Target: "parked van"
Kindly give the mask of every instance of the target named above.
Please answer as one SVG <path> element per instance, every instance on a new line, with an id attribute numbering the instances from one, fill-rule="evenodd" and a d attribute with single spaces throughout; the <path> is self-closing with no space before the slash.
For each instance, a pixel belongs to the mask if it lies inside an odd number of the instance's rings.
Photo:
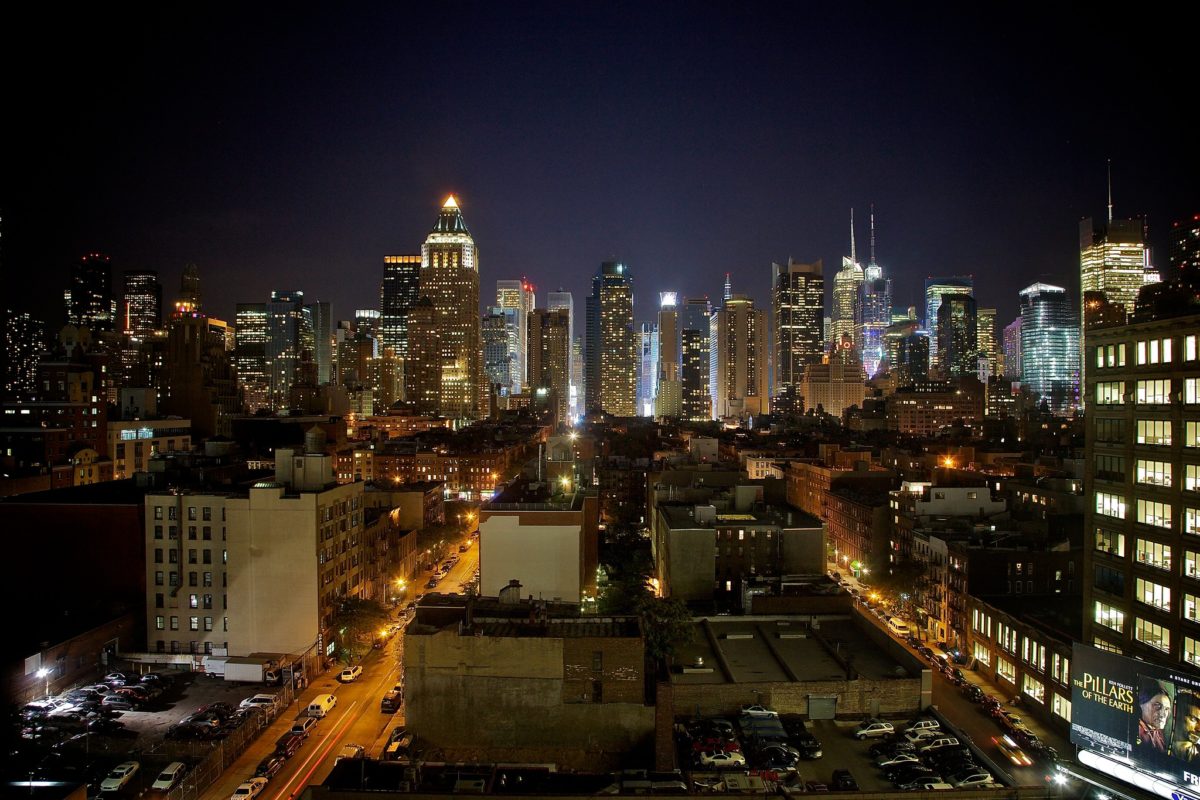
<path id="1" fill-rule="evenodd" d="M 172 789 L 181 778 L 187 769 L 187 765 L 183 762 L 176 761 L 169 764 L 161 771 L 154 782 L 151 787 L 152 790 L 166 792 Z"/>
<path id="2" fill-rule="evenodd" d="M 403 697 L 401 692 L 397 691 L 391 691 L 384 696 L 381 701 L 381 711 L 385 713 L 395 713 L 401 706 Z"/>
<path id="3" fill-rule="evenodd" d="M 891 630 L 899 635 L 904 636 L 908 635 L 910 632 L 908 624 L 896 617 L 892 617 L 888 619 L 888 626 Z"/>
<path id="4" fill-rule="evenodd" d="M 285 758 L 291 758 L 304 742 L 304 737 L 299 735 L 287 732 L 276 741 L 275 753 Z"/>
<path id="5" fill-rule="evenodd" d="M 950 747 L 958 747 L 960 743 L 958 738 L 950 736 L 945 736 L 922 740 L 924 742 L 918 746 L 920 754 L 926 754 Z"/>
<path id="6" fill-rule="evenodd" d="M 318 718 L 322 718 L 328 714 L 336 705 L 337 700 L 335 695 L 331 694 L 322 694 L 314 698 L 307 709 L 309 716 Z"/>
<path id="7" fill-rule="evenodd" d="M 316 723 L 316 719 L 311 716 L 301 716 L 294 720 L 289 732 L 296 735 L 307 736 L 310 730 Z"/>

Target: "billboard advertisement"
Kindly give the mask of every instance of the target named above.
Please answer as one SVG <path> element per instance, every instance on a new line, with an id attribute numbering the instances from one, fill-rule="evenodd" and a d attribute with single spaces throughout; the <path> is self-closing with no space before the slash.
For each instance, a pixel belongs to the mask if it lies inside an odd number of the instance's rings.
<path id="1" fill-rule="evenodd" d="M 1079 747 L 1126 760 L 1137 769 L 1161 776 L 1182 786 L 1200 786 L 1200 676 L 1100 650 L 1077 643 L 1073 648 L 1071 724 L 1071 742 Z"/>

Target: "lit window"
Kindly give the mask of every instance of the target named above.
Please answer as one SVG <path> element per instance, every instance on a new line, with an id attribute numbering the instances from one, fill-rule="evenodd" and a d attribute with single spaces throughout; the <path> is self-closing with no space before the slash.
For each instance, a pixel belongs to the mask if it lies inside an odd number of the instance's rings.
<path id="1" fill-rule="evenodd" d="M 1138 641 L 1163 652 L 1170 652 L 1170 631 L 1158 624 L 1140 617 L 1135 618 L 1134 638 Z"/>
<path id="2" fill-rule="evenodd" d="M 1170 504 L 1138 498 L 1137 503 L 1137 522 L 1144 524 L 1162 528 L 1170 529 L 1172 524 L 1172 508 Z"/>
<path id="3" fill-rule="evenodd" d="M 1052 693 L 1052 700 L 1051 707 L 1053 713 L 1068 722 L 1071 720 L 1071 704 L 1070 700 L 1056 693 Z"/>
<path id="4" fill-rule="evenodd" d="M 1107 516 L 1124 519 L 1126 515 L 1126 502 L 1123 496 L 1102 492 L 1095 493 L 1096 501 L 1096 513 L 1102 514 Z"/>
<path id="5" fill-rule="evenodd" d="M 1172 466 L 1170 462 L 1139 459 L 1136 463 L 1136 482 L 1140 483 L 1168 488 L 1172 486 Z"/>
<path id="6" fill-rule="evenodd" d="M 1102 602 L 1096 601 L 1094 604 L 1094 622 L 1118 632 L 1123 632 L 1125 615 L 1123 611 Z"/>
<path id="7" fill-rule="evenodd" d="M 1137 444 L 1168 446 L 1172 444 L 1172 423 L 1168 420 L 1146 420 L 1138 419 L 1137 424 Z"/>
<path id="8" fill-rule="evenodd" d="M 1138 577 L 1135 583 L 1135 599 L 1145 604 L 1164 611 L 1170 611 L 1171 604 L 1170 595 L 1170 588 Z"/>

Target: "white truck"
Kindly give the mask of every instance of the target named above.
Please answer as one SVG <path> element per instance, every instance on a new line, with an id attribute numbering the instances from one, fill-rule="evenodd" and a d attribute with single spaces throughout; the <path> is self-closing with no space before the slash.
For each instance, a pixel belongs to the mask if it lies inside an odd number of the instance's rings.
<path id="1" fill-rule="evenodd" d="M 252 657 L 229 657 L 226 661 L 224 667 L 224 677 L 226 681 L 273 684 L 279 683 L 280 672 L 278 662 Z"/>

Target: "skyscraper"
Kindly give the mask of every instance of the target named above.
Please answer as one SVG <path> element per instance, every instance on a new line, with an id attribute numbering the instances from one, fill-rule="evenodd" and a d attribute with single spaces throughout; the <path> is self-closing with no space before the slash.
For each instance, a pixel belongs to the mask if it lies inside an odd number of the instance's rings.
<path id="1" fill-rule="evenodd" d="M 277 290 L 272 292 L 266 307 L 267 332 L 265 346 L 268 398 L 271 407 L 278 410 L 287 408 L 291 389 L 296 377 L 303 353 L 307 349 L 310 359 L 314 341 L 311 312 L 305 305 L 303 291 L 283 291 Z"/>
<path id="2" fill-rule="evenodd" d="M 333 378 L 333 323 L 331 313 L 331 304 L 327 301 L 316 301 L 309 306 L 313 325 L 314 347 L 314 359 L 317 371 L 317 380 L 319 385 L 329 384 Z M 378 321 L 380 311 L 370 310 L 373 317 Z"/>
<path id="3" fill-rule="evenodd" d="M 979 308 L 977 312 L 977 343 L 976 348 L 981 365 L 980 380 L 986 384 L 988 377 L 999 374 L 998 367 L 1002 359 L 1002 354 L 997 347 L 995 328 L 996 308 Z"/>
<path id="4" fill-rule="evenodd" d="M 937 344 L 937 363 L 943 375 L 954 378 L 977 375 L 977 312 L 974 298 L 966 294 L 946 294 L 941 296 L 937 314 L 936 340 Z"/>
<path id="5" fill-rule="evenodd" d="M 639 416 L 649 417 L 655 415 L 655 404 L 658 393 L 659 343 L 659 331 L 657 323 L 642 323 L 638 335 L 639 362 L 638 366 L 637 411 Z"/>
<path id="6" fill-rule="evenodd" d="M 512 379 L 511 354 L 509 336 L 516 310 L 491 306 L 481 320 L 481 331 L 485 377 L 488 383 L 499 388 L 498 392 L 507 393 Z"/>
<path id="7" fill-rule="evenodd" d="M 1021 379 L 1021 331 L 1022 323 L 1021 316 L 1017 315 L 1013 322 L 1005 327 L 1003 335 L 1004 367 L 1003 376 L 1016 382 Z"/>
<path id="8" fill-rule="evenodd" d="M 853 210 L 851 211 L 850 246 L 850 257 L 843 257 L 841 270 L 834 276 L 833 309 L 828 347 L 840 346 L 844 337 L 849 337 L 856 350 L 861 350 L 860 333 L 856 323 L 858 305 L 861 285 L 865 278 L 863 268 L 857 261 L 856 255 Z"/>
<path id="9" fill-rule="evenodd" d="M 524 280 L 498 280 L 496 286 L 496 306 L 503 309 L 512 309 L 515 313 L 509 316 L 511 327 L 509 331 L 509 344 L 511 376 L 507 384 L 512 394 L 521 394 L 527 381 L 528 316 L 534 307 L 534 287 Z"/>
<path id="10" fill-rule="evenodd" d="M 818 362 L 824 350 L 823 325 L 825 307 L 823 269 L 821 259 L 807 265 L 789 259 L 786 266 L 772 263 L 772 299 L 775 333 L 774 389 L 776 406 L 782 413 L 798 413 L 800 409 L 798 388 L 807 365 Z"/>
<path id="11" fill-rule="evenodd" d="M 592 292 L 587 301 L 587 326 L 584 357 L 585 361 L 586 406 L 589 412 L 597 410 L 616 416 L 636 416 L 636 392 L 638 356 L 638 346 L 633 317 L 634 298 L 631 272 L 628 266 L 620 262 L 611 261 L 602 263 L 592 281 Z"/>
<path id="12" fill-rule="evenodd" d="M 73 266 L 69 289 L 68 322 L 74 325 L 87 328 L 94 332 L 113 330 L 116 311 L 112 291 L 112 270 L 110 257 L 96 253 L 91 253 L 83 257 Z"/>
<path id="13" fill-rule="evenodd" d="M 858 338 L 865 374 L 869 379 L 878 372 L 885 357 L 885 333 L 891 323 L 892 289 L 891 280 L 883 276 L 883 268 L 876 262 L 875 247 L 875 229 L 873 206 L 870 216 L 870 243 L 869 260 L 859 292 L 856 321 L 859 331 Z"/>
<path id="14" fill-rule="evenodd" d="M 486 414 L 486 395 L 484 391 L 479 302 L 478 251 L 455 199 L 450 195 L 443 205 L 433 228 L 422 247 L 420 294 L 429 298 L 433 306 L 440 351 L 438 394 L 440 414 L 451 418 L 479 418 Z"/>
<path id="15" fill-rule="evenodd" d="M 544 393 L 552 397 L 558 424 L 569 423 L 569 374 L 568 369 L 571 344 L 569 336 L 570 326 L 570 315 L 567 309 L 550 310 L 534 308 L 528 315 L 528 382 L 535 397 Z"/>
<path id="16" fill-rule="evenodd" d="M 419 297 L 421 255 L 391 255 L 384 257 L 384 275 L 381 283 L 380 334 L 382 346 L 394 348 L 401 361 L 407 357 L 407 313 Z"/>
<path id="17" fill-rule="evenodd" d="M 265 303 L 238 303 L 236 307 L 235 326 L 235 360 L 239 382 L 242 388 L 247 411 L 253 414 L 261 408 L 269 408 L 269 384 L 266 365 L 267 311 Z"/>
<path id="18" fill-rule="evenodd" d="M 39 360 L 46 345 L 46 333 L 44 324 L 28 313 L 0 307 L 0 399 L 17 399 L 32 395 L 37 391 L 37 369 Z"/>
<path id="19" fill-rule="evenodd" d="M 428 296 L 422 295 L 409 310 L 407 318 L 409 352 L 404 375 L 406 401 L 412 405 L 417 414 L 428 415 L 438 415 L 441 404 L 442 352 L 436 307 Z"/>
<path id="20" fill-rule="evenodd" d="M 1081 292 L 1103 291 L 1110 302 L 1123 305 L 1128 315 L 1133 313 L 1138 292 L 1145 283 L 1146 250 L 1143 235 L 1143 226 L 1140 220 L 1109 220 L 1105 223 L 1096 224 L 1089 218 L 1080 221 L 1080 270 Z"/>
<path id="21" fill-rule="evenodd" d="M 753 300 L 743 295 L 734 295 L 723 307 L 714 311 L 710 319 L 710 369 L 716 378 L 711 391 L 714 398 L 714 416 L 719 419 L 729 417 L 742 419 L 769 412 L 767 375 L 766 320 L 763 310 L 754 308 Z"/>
<path id="22" fill-rule="evenodd" d="M 184 270 L 179 296 L 168 324 L 167 349 L 163 409 L 167 413 L 190 419 L 195 438 L 200 439 L 218 435 L 228 437 L 231 433 L 231 417 L 243 411 L 243 401 L 237 385 L 236 370 L 225 343 L 226 323 L 211 319 L 204 313 L 198 270 L 190 263 Z"/>
<path id="23" fill-rule="evenodd" d="M 710 320 L 711 310 L 708 298 L 687 298 L 683 309 L 680 332 L 681 368 L 682 418 L 691 421 L 708 421 L 712 419 L 711 396 L 709 392 L 710 366 Z"/>
<path id="24" fill-rule="evenodd" d="M 1064 288 L 1041 283 L 1035 283 L 1020 291 L 1021 307 L 1021 346 L 1022 384 L 1028 388 L 1038 402 L 1046 401 L 1054 413 L 1063 414 L 1079 405 L 1080 364 L 1079 328 Z"/>
<path id="25" fill-rule="evenodd" d="M 1194 282 L 1200 280 L 1200 214 L 1195 214 L 1190 218 L 1173 222 L 1169 234 L 1168 258 L 1170 277 L 1190 279 Z"/>
<path id="26" fill-rule="evenodd" d="M 654 410 L 654 415 L 676 419 L 682 415 L 681 352 L 679 311 L 676 292 L 660 292 L 660 308 L 658 316 L 658 346 L 657 391 Z"/>
<path id="27" fill-rule="evenodd" d="M 561 290 L 547 293 L 547 311 L 565 310 L 568 315 L 568 322 L 570 350 L 568 358 L 569 393 L 570 397 L 569 406 L 569 416 L 573 418 L 579 411 L 579 394 L 582 390 L 582 386 L 578 383 L 575 376 L 581 365 L 576 357 L 574 343 L 576 339 L 574 331 L 574 313 L 572 292 Z"/>
<path id="28" fill-rule="evenodd" d="M 129 270 L 124 273 L 124 283 L 122 321 L 122 329 L 125 334 L 142 337 L 162 328 L 162 288 L 156 271 L 148 270 Z"/>
<path id="29" fill-rule="evenodd" d="M 968 276 L 938 278 L 930 277 L 925 280 L 925 329 L 930 332 L 930 368 L 938 364 L 938 352 L 939 344 L 937 338 L 938 311 L 941 303 L 942 296 L 949 294 L 956 294 L 973 296 L 973 279 Z"/>

